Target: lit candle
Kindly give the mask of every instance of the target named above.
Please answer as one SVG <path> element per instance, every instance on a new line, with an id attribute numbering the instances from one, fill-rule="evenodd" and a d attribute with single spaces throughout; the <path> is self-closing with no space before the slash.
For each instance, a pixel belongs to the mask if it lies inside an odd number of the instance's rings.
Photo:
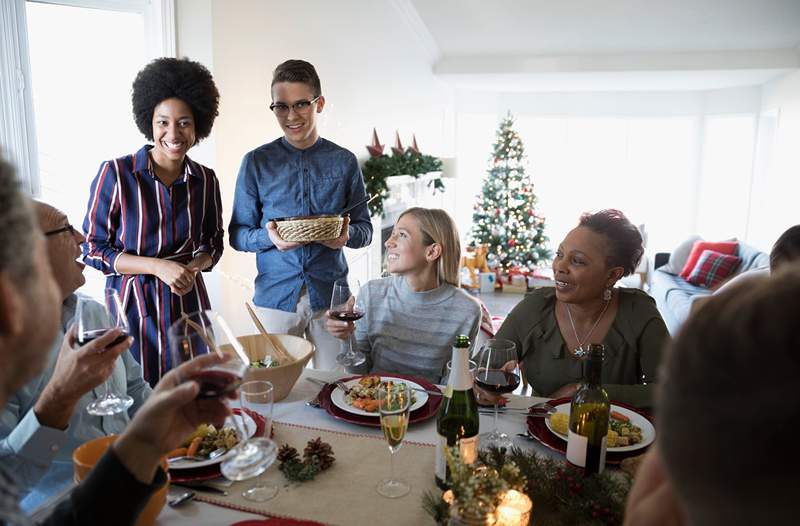
<path id="1" fill-rule="evenodd" d="M 501 502 L 496 509 L 496 514 L 497 520 L 494 526 L 527 526 L 531 517 L 532 502 L 528 496 L 515 490 L 509 490 L 503 497 Z"/>

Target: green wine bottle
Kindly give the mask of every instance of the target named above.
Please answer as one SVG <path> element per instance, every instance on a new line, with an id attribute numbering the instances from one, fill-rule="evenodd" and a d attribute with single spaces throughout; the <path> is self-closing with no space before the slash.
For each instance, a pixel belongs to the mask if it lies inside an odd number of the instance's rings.
<path id="1" fill-rule="evenodd" d="M 608 396 L 601 383 L 602 364 L 605 352 L 604 345 L 590 344 L 583 357 L 583 379 L 571 403 L 567 449 L 566 456 L 568 461 L 577 466 L 583 467 L 586 475 L 602 473 L 605 464 L 607 437 L 609 426 L 610 404 Z"/>
<path id="2" fill-rule="evenodd" d="M 436 425 L 438 439 L 436 453 L 435 477 L 437 485 L 444 490 L 450 487 L 450 475 L 447 463 L 446 447 L 458 446 L 462 462 L 471 463 L 477 459 L 479 426 L 479 416 L 475 395 L 472 389 L 473 384 L 469 369 L 469 356 L 470 340 L 468 336 L 457 336 L 452 352 L 451 369 L 443 399 L 438 411 Z"/>

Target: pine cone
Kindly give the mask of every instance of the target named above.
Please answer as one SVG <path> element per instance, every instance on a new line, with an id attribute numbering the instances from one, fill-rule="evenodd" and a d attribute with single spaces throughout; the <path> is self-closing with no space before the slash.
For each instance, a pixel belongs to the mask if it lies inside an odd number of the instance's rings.
<path id="1" fill-rule="evenodd" d="M 295 461 L 299 461 L 299 454 L 297 450 L 288 444 L 283 444 L 279 449 L 277 455 L 277 460 L 281 463 L 290 463 Z"/>
<path id="2" fill-rule="evenodd" d="M 328 443 L 322 441 L 320 437 L 317 438 L 308 442 L 303 454 L 305 463 L 317 466 L 320 471 L 328 469 L 335 461 L 332 448 Z"/>

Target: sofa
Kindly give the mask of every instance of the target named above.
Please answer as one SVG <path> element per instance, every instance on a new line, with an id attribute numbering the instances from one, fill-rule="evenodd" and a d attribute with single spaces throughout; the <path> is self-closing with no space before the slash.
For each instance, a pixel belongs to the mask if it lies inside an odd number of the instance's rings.
<path id="1" fill-rule="evenodd" d="M 670 333 L 675 335 L 692 310 L 692 303 L 698 298 L 713 294 L 713 290 L 691 284 L 678 275 L 683 265 L 678 261 L 674 261 L 674 254 L 683 253 L 683 263 L 688 255 L 686 250 L 687 244 L 690 250 L 693 242 L 700 237 L 694 237 L 686 241 L 672 253 L 657 253 L 654 260 L 654 270 L 650 277 L 650 283 L 649 294 L 653 297 Z M 768 268 L 769 264 L 769 255 L 755 248 L 739 241 L 736 254 L 742 260 L 732 277 L 745 272 Z"/>

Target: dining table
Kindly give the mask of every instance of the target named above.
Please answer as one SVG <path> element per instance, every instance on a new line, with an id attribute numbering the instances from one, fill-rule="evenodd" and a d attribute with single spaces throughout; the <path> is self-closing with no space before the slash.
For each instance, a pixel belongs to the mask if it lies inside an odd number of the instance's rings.
<path id="1" fill-rule="evenodd" d="M 232 483 L 220 480 L 208 484 L 227 491 L 227 495 L 195 489 L 195 498 L 176 507 L 165 506 L 154 524 L 163 526 L 229 525 L 248 520 L 261 520 L 272 517 L 314 521 L 324 524 L 353 524 L 410 525 L 433 524 L 433 520 L 422 508 L 423 493 L 438 491 L 434 479 L 434 453 L 437 440 L 435 417 L 409 425 L 403 445 L 395 457 L 395 474 L 410 481 L 412 489 L 408 495 L 397 499 L 388 499 L 378 494 L 374 486 L 389 473 L 389 450 L 379 427 L 365 427 L 337 419 L 323 409 L 307 404 L 320 393 L 320 385 L 310 382 L 309 378 L 330 382 L 348 375 L 342 371 L 304 370 L 286 399 L 273 403 L 273 426 L 276 441 L 293 440 L 291 445 L 302 452 L 306 439 L 320 437 L 332 443 L 336 460 L 332 468 L 319 474 L 312 482 L 288 483 L 278 470 L 277 461 L 263 477 L 280 488 L 277 497 L 262 503 L 250 502 L 240 497 L 241 491 L 254 481 Z M 526 415 L 522 412 L 500 410 L 497 427 L 510 435 L 515 446 L 551 457 L 564 457 L 529 437 L 517 435 L 526 433 Z M 525 408 L 547 399 L 527 396 L 507 395 L 506 408 Z M 481 413 L 480 418 L 481 433 L 492 429 L 494 416 L 490 413 Z M 184 487 L 172 485 L 169 496 L 174 497 L 186 491 Z"/>

